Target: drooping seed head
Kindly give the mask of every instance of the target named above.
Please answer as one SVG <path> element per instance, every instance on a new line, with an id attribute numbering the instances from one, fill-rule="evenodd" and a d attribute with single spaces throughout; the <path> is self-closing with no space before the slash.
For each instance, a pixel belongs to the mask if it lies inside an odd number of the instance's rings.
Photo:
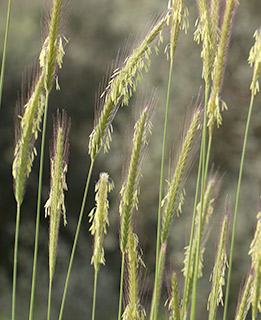
<path id="1" fill-rule="evenodd" d="M 107 199 L 108 193 L 112 190 L 114 186 L 113 182 L 109 179 L 109 175 L 104 172 L 100 174 L 100 178 L 95 187 L 96 194 L 95 199 L 96 203 L 96 207 L 89 213 L 90 220 L 89 220 L 92 224 L 89 230 L 94 237 L 94 244 L 93 255 L 91 260 L 91 264 L 94 264 L 95 271 L 97 272 L 99 268 L 100 264 L 105 264 L 104 251 L 103 246 L 103 242 L 104 234 L 107 234 L 106 226 L 109 225 L 108 214 L 109 203 Z"/>
<path id="2" fill-rule="evenodd" d="M 32 86 L 32 88 L 28 94 L 28 99 L 24 106 L 21 100 L 21 115 L 17 114 L 16 125 L 16 144 L 14 154 L 14 159 L 12 167 L 12 172 L 14 180 L 14 191 L 16 200 L 19 205 L 21 205 L 24 196 L 26 179 L 29 177 L 36 152 L 34 144 L 37 139 L 44 110 L 44 96 L 43 92 L 44 86 L 44 75 L 42 71 L 38 76 L 38 78 Z"/>
<path id="3" fill-rule="evenodd" d="M 110 81 L 101 97 L 104 101 L 104 103 L 98 119 L 97 119 L 95 127 L 90 136 L 89 145 L 89 153 L 93 161 L 104 144 L 105 151 L 109 149 L 109 145 L 111 138 L 111 134 L 112 130 L 111 123 L 119 107 L 119 106 L 128 105 L 130 99 L 132 95 L 136 90 L 138 84 L 141 80 L 143 76 L 142 74 L 143 70 L 148 71 L 151 63 L 150 56 L 152 53 L 152 48 L 154 44 L 156 53 L 158 48 L 155 44 L 158 38 L 158 45 L 163 41 L 162 36 L 162 32 L 167 20 L 168 14 L 166 14 L 157 21 L 141 43 L 132 53 L 125 61 L 120 69 L 117 68 L 113 73 Z"/>
<path id="4" fill-rule="evenodd" d="M 67 190 L 66 177 L 69 153 L 69 142 L 68 138 L 70 127 L 70 119 L 67 121 L 67 116 L 64 110 L 63 110 L 61 115 L 57 109 L 57 117 L 54 121 L 53 130 L 53 139 L 50 144 L 50 167 L 51 173 L 49 198 L 45 205 L 45 216 L 50 216 L 49 239 L 49 277 L 51 282 L 53 280 L 56 262 L 58 237 L 61 213 L 63 216 L 65 226 L 67 222 L 65 214 L 66 214 L 66 210 L 64 202 L 64 190 Z"/>

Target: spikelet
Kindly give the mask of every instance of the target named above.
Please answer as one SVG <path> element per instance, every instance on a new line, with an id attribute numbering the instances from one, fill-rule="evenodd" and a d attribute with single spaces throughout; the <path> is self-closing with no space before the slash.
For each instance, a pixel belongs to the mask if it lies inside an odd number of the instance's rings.
<path id="1" fill-rule="evenodd" d="M 255 43 L 253 47 L 251 48 L 248 61 L 251 67 L 253 66 L 253 74 L 252 81 L 250 87 L 251 90 L 253 95 L 256 95 L 259 91 L 259 77 L 261 70 L 261 28 L 257 30 L 256 30 L 254 34 Z"/>
<path id="2" fill-rule="evenodd" d="M 109 179 L 109 175 L 104 172 L 100 174 L 100 178 L 95 187 L 96 197 L 95 195 L 96 207 L 89 213 L 90 220 L 89 220 L 92 224 L 89 230 L 94 237 L 94 246 L 93 255 L 91 260 L 91 264 L 94 264 L 95 271 L 98 272 L 100 264 L 105 264 L 104 252 L 103 245 L 103 240 L 104 236 L 107 232 L 106 225 L 109 225 L 108 214 L 109 203 L 107 199 L 108 192 L 110 192 L 114 187 L 113 182 Z"/>
<path id="3" fill-rule="evenodd" d="M 163 41 L 162 31 L 167 21 L 168 13 L 161 18 L 158 21 L 140 44 L 125 61 L 121 69 L 116 69 L 113 73 L 110 81 L 104 92 L 101 96 L 104 100 L 104 105 L 99 117 L 96 125 L 90 136 L 89 145 L 89 153 L 93 161 L 104 144 L 105 151 L 108 150 L 111 139 L 112 128 L 111 123 L 119 107 L 123 105 L 127 105 L 134 91 L 135 93 L 137 85 L 141 80 L 143 70 L 148 71 L 150 67 L 150 56 L 152 53 L 152 47 L 156 39 L 158 39 L 158 45 Z M 158 48 L 155 44 L 155 51 L 157 52 Z"/>
<path id="4" fill-rule="evenodd" d="M 187 17 L 188 13 L 187 9 L 184 9 L 184 0 L 170 0 L 168 6 L 169 11 L 171 15 L 170 36 L 170 59 L 173 61 L 176 48 L 177 41 L 179 34 L 180 29 L 183 27 L 186 33 L 189 25 Z M 183 24 L 182 26 L 182 22 L 183 20 Z"/>
<path id="5" fill-rule="evenodd" d="M 211 0 L 210 8 L 211 24 L 211 32 L 212 44 L 213 58 L 216 53 L 220 35 L 219 21 L 220 19 L 220 0 Z"/>
<path id="6" fill-rule="evenodd" d="M 233 12 L 238 4 L 238 0 L 227 0 L 224 14 L 223 23 L 221 28 L 221 32 L 220 39 L 217 52 L 214 63 L 213 80 L 210 98 L 208 102 L 207 113 L 208 111 L 208 123 L 210 135 L 212 135 L 214 123 L 216 122 L 218 128 L 222 123 L 222 117 L 220 111 L 226 110 L 227 108 L 226 104 L 223 101 L 220 106 L 220 97 L 221 85 L 223 76 L 227 50 L 233 17 Z"/>
<path id="7" fill-rule="evenodd" d="M 185 250 L 184 267 L 182 271 L 185 277 L 188 276 L 187 282 L 187 286 L 185 289 L 183 305 L 183 310 L 186 312 L 191 294 L 195 265 L 195 260 L 197 248 L 199 227 L 199 218 L 201 207 L 200 202 L 197 206 L 197 214 L 196 218 L 194 235 L 192 243 L 192 248 L 186 245 Z M 211 216 L 214 210 L 213 205 L 218 193 L 217 187 L 215 190 L 216 183 L 215 176 L 209 180 L 205 193 L 204 197 L 204 201 L 202 215 L 201 232 L 203 233 L 206 226 L 209 222 Z M 205 249 L 202 245 L 200 253 L 199 265 L 198 278 L 202 277 L 203 271 L 203 258 Z M 191 248 L 190 260 L 190 265 L 189 262 L 189 253 Z"/>
<path id="8" fill-rule="evenodd" d="M 251 261 L 251 266 L 253 273 L 252 293 L 251 297 L 252 311 L 252 319 L 255 319 L 258 311 L 258 309 L 261 314 L 261 210 L 257 215 L 257 224 L 255 234 L 252 242 L 251 242 L 249 254 L 251 257 L 252 263 Z"/>
<path id="9" fill-rule="evenodd" d="M 212 275 L 212 289 L 208 299 L 209 320 L 215 320 L 217 307 L 220 303 L 223 305 L 222 297 L 223 297 L 222 287 L 224 286 L 225 282 L 225 270 L 227 266 L 227 261 L 226 248 L 228 229 L 228 217 L 229 216 L 225 215 L 222 222 L 222 226 L 220 236 L 218 247 L 215 264 Z"/>
<path id="10" fill-rule="evenodd" d="M 45 74 L 45 88 L 48 94 L 51 91 L 55 73 L 56 62 L 60 69 L 61 67 L 64 54 L 63 44 L 63 40 L 67 42 L 65 38 L 58 35 L 61 16 L 62 0 L 53 0 L 51 18 L 49 26 L 49 32 L 47 37 L 44 43 L 42 50 L 40 54 L 40 67 L 44 68 Z"/>
<path id="11" fill-rule="evenodd" d="M 26 180 L 30 174 L 36 152 L 34 145 L 35 140 L 37 139 L 40 128 L 41 121 L 44 110 L 44 97 L 43 93 L 44 85 L 44 76 L 43 72 L 41 72 L 34 86 L 31 90 L 31 94 L 27 102 L 24 106 L 22 112 L 22 116 L 16 115 L 20 119 L 18 124 L 17 122 L 18 128 L 16 128 L 18 135 L 14 153 L 14 159 L 12 167 L 12 173 L 14 180 L 14 191 L 16 200 L 19 205 L 23 204 L 22 203 L 25 190 L 25 184 Z"/>
<path id="12" fill-rule="evenodd" d="M 70 127 L 70 118 L 67 122 L 67 115 L 63 109 L 61 116 L 58 109 L 56 123 L 54 120 L 53 131 L 53 140 L 50 146 L 50 168 L 51 172 L 50 187 L 49 198 L 45 205 L 45 217 L 50 216 L 49 239 L 49 277 L 52 282 L 54 274 L 57 252 L 58 237 L 61 213 L 63 214 L 64 224 L 65 226 L 67 223 L 65 214 L 66 210 L 64 202 L 64 190 L 67 190 L 66 175 L 68 163 L 69 149 L 69 143 L 68 138 Z"/>
<path id="13" fill-rule="evenodd" d="M 200 112 L 196 111 L 194 115 L 189 128 L 186 134 L 186 136 L 183 142 L 181 150 L 171 183 L 169 184 L 169 188 L 166 196 L 164 200 L 165 205 L 162 222 L 161 241 L 162 245 L 167 239 L 171 223 L 174 213 L 175 206 L 177 201 L 177 197 L 182 177 L 186 162 L 192 143 L 195 134 L 199 124 Z"/>
<path id="14" fill-rule="evenodd" d="M 171 299 L 169 303 L 169 305 L 170 315 L 169 320 L 179 320 L 181 319 L 180 314 L 180 301 L 178 289 L 177 276 L 175 272 L 174 272 L 172 276 L 172 290 Z"/>
<path id="15" fill-rule="evenodd" d="M 123 313 L 122 318 L 124 320 L 143 320 L 146 314 L 145 309 L 141 306 L 139 297 L 138 296 L 138 268 L 139 264 L 144 265 L 140 255 L 138 253 L 138 237 L 133 232 L 131 227 L 130 229 L 128 243 L 128 272 L 129 276 L 128 281 L 128 304 Z"/>
<path id="16" fill-rule="evenodd" d="M 121 236 L 120 245 L 122 253 L 125 253 L 128 239 L 131 222 L 131 214 L 134 207 L 138 208 L 137 207 L 138 203 L 138 196 L 139 188 L 138 183 L 140 175 L 140 167 L 144 149 L 148 143 L 148 135 L 150 132 L 151 126 L 149 118 L 152 105 L 148 105 L 150 106 L 145 107 L 139 119 L 136 123 L 134 127 L 133 144 L 130 162 L 129 166 L 127 179 L 124 183 L 120 192 L 122 198 L 120 204 L 119 210 L 121 217 Z"/>
<path id="17" fill-rule="evenodd" d="M 242 291 L 240 299 L 238 302 L 236 315 L 235 320 L 245 320 L 251 303 L 251 291 L 253 276 L 250 274 L 249 274 L 246 279 L 244 287 Z"/>
<path id="18" fill-rule="evenodd" d="M 210 15 L 206 0 L 199 0 L 197 1 L 199 13 L 199 18 L 196 22 L 196 30 L 194 34 L 194 39 L 198 44 L 201 40 L 202 42 L 202 47 L 201 56 L 203 60 L 203 65 L 202 76 L 207 84 L 211 83 L 210 82 L 211 69 L 213 58 L 214 53 L 213 50 L 213 42 L 211 34 L 211 28 Z"/>

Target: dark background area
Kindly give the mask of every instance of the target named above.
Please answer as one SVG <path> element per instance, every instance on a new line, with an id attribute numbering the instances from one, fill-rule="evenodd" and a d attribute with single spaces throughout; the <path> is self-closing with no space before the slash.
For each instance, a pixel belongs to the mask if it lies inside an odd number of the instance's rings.
<path id="1" fill-rule="evenodd" d="M 51 117 L 57 108 L 65 108 L 72 121 L 70 137 L 70 155 L 67 181 L 69 190 L 66 194 L 66 202 L 68 226 L 60 228 L 58 255 L 53 289 L 52 318 L 57 318 L 72 244 L 89 164 L 88 148 L 89 136 L 93 128 L 95 94 L 102 79 L 120 49 L 127 56 L 146 32 L 152 20 L 166 9 L 168 1 L 150 0 L 77 1 L 71 0 L 63 32 L 69 40 L 62 70 L 58 72 L 61 91 L 52 91 L 49 104 L 48 141 L 52 130 Z M 138 112 L 140 97 L 154 88 L 158 91 L 158 104 L 153 123 L 153 133 L 143 168 L 139 212 L 135 217 L 135 230 L 139 237 L 146 269 L 142 271 L 141 291 L 142 301 L 148 314 L 153 282 L 158 192 L 162 137 L 169 64 L 163 52 L 168 41 L 168 32 L 166 29 L 159 56 L 152 55 L 151 71 L 146 74 L 138 92 L 134 96 L 130 105 L 119 110 L 113 124 L 114 130 L 110 153 L 106 154 L 100 153 L 95 165 L 69 287 L 63 320 L 90 318 L 91 312 L 93 277 L 93 267 L 89 265 L 92 254 L 92 239 L 89 233 L 89 224 L 87 215 L 94 205 L 94 185 L 101 171 L 107 171 L 116 185 L 110 196 L 109 230 L 104 242 L 106 265 L 100 269 L 98 281 L 97 319 L 115 319 L 117 314 L 120 265 L 120 256 L 118 244 L 119 218 L 118 208 L 120 199 L 119 193 L 124 176 L 124 170 L 131 139 L 127 135 Z M 214 261 L 220 220 L 227 195 L 231 203 L 231 211 L 234 211 L 235 193 L 245 124 L 250 98 L 250 86 L 252 71 L 247 62 L 249 51 L 253 43 L 253 33 L 261 25 L 261 0 L 242 1 L 239 6 L 234 25 L 223 88 L 222 98 L 228 105 L 228 111 L 223 113 L 223 126 L 215 131 L 211 160 L 219 176 L 223 176 L 220 193 L 212 222 L 205 255 L 204 277 L 199 281 L 197 310 L 199 319 L 207 319 L 206 304 L 210 288 L 209 278 Z M 11 303 L 13 251 L 16 209 L 11 171 L 14 148 L 14 111 L 24 72 L 37 61 L 42 43 L 41 22 L 45 14 L 45 0 L 13 0 L 13 6 L 2 105 L 0 112 L 0 274 L 0 320 L 11 319 Z M 248 251 L 254 232 L 257 212 L 260 208 L 261 178 L 261 94 L 256 96 L 248 143 L 240 201 L 239 214 L 232 277 L 231 304 L 229 319 L 233 319 L 238 293 L 250 263 Z M 194 25 L 197 15 L 195 1 L 187 1 L 190 25 L 187 36 L 181 31 L 175 59 L 166 158 L 166 180 L 168 170 L 169 158 L 174 158 L 180 136 L 181 123 L 191 110 L 191 103 L 202 85 L 201 72 L 200 48 L 193 40 Z M 30 177 L 21 213 L 18 266 L 17 299 L 17 320 L 28 318 L 33 252 L 39 157 L 36 157 Z M 165 274 L 168 285 L 162 288 L 162 307 L 167 298 L 171 271 L 177 270 L 181 291 L 183 287 L 183 277 L 181 273 L 184 256 L 184 246 L 188 243 L 193 206 L 197 161 L 195 161 L 185 185 L 187 195 L 181 217 L 174 222 L 169 239 Z M 46 315 L 48 284 L 48 223 L 42 210 L 40 232 L 39 255 L 34 319 L 44 319 Z M 3 45 L 7 1 L 0 0 L 0 53 Z M 47 201 L 49 189 L 49 158 L 46 150 L 42 203 Z M 166 309 L 162 308 L 162 317 L 166 316 Z M 38 151 L 40 139 L 36 144 Z"/>

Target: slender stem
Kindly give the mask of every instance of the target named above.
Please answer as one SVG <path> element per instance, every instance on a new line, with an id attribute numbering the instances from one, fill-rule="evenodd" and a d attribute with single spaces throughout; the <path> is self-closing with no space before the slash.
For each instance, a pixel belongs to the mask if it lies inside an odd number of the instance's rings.
<path id="1" fill-rule="evenodd" d="M 13 276 L 13 281 L 12 300 L 12 320 L 16 319 L 15 318 L 15 314 L 16 296 L 16 288 L 17 270 L 18 251 L 18 244 L 19 232 L 20 216 L 20 212 L 21 204 L 18 204 L 17 202 L 17 206 L 16 225 L 15 237 L 14 252 L 14 257 Z"/>
<path id="2" fill-rule="evenodd" d="M 29 320 L 33 320 L 33 311 L 34 306 L 35 288 L 36 279 L 37 263 L 38 249 L 39 231 L 40 217 L 41 205 L 42 183 L 43 176 L 44 156 L 45 143 L 46 131 L 47 122 L 48 104 L 49 94 L 50 93 L 46 92 L 44 116 L 42 134 L 41 146 L 40 157 L 39 175 L 38 188 L 37 210 L 36 218 L 35 235 L 34 253 L 33 270 L 32 275 L 31 294 L 30 303 Z"/>
<path id="3" fill-rule="evenodd" d="M 5 34 L 4 45 L 3 50 L 2 63 L 1 67 L 0 86 L 0 109 L 1 107 L 2 96 L 3 86 L 4 76 L 6 59 L 7 51 L 7 47 L 9 32 L 10 22 L 11 10 L 12 4 L 12 0 L 9 0 L 8 7 L 6 23 Z"/>
<path id="4" fill-rule="evenodd" d="M 97 285 L 98 272 L 95 268 L 94 281 L 93 296 L 92 314 L 92 320 L 96 319 L 95 318 L 96 301 Z"/>
<path id="5" fill-rule="evenodd" d="M 202 228 L 202 223 L 203 205 L 205 189 L 207 176 L 208 164 L 206 160 L 206 148 L 207 126 L 207 106 L 209 94 L 209 86 L 210 85 L 206 84 L 205 95 L 204 118 L 202 137 L 202 160 L 201 183 L 201 195 L 200 199 L 202 205 L 200 207 L 199 224 L 198 228 L 199 232 L 198 233 L 197 248 L 195 266 L 193 282 L 192 300 L 191 311 L 191 320 L 195 320 L 196 304 L 197 289 L 198 275 L 200 255 L 200 248 Z M 208 159 L 209 157 L 209 152 L 208 153 Z"/>
<path id="6" fill-rule="evenodd" d="M 241 160 L 239 173 L 236 197 L 235 206 L 233 225 L 231 240 L 231 244 L 229 260 L 229 265 L 226 290 L 225 304 L 224 309 L 223 320 L 227 320 L 227 314 L 228 302 L 230 286 L 232 267 L 233 257 L 234 247 L 236 228 L 237 220 L 238 208 L 240 192 L 242 176 L 243 171 L 245 154 L 247 141 L 248 134 L 250 121 L 253 107 L 254 97 L 254 93 L 253 95 L 252 93 L 251 98 L 245 130 L 244 139 L 242 150 Z"/>
<path id="7" fill-rule="evenodd" d="M 47 316 L 47 320 L 50 320 L 51 304 L 51 300 L 52 288 L 52 280 L 50 280 L 49 282 L 49 286 L 48 301 L 48 307 Z"/>
<path id="8" fill-rule="evenodd" d="M 60 320 L 62 319 L 63 311 L 67 292 L 69 281 L 72 266 L 76 249 L 79 235 L 80 228 L 83 216 L 86 201 L 87 197 L 90 180 L 93 168 L 94 162 L 94 160 L 92 160 L 90 166 L 88 175 L 87 179 L 83 198 L 79 217 L 76 231 L 73 246 L 72 248 L 70 260 L 67 273 L 65 285 L 63 293 L 63 296 L 60 310 L 59 319 Z"/>
<path id="9" fill-rule="evenodd" d="M 157 233 L 156 256 L 155 278 L 154 283 L 154 290 L 155 298 L 151 306 L 150 320 L 157 319 L 158 294 L 156 284 L 158 283 L 158 279 L 159 259 L 160 241 L 161 217 L 161 208 L 163 189 L 164 172 L 165 154 L 166 143 L 167 131 L 167 125 L 169 109 L 170 96 L 171 86 L 171 82 L 173 70 L 173 60 L 170 61 L 169 75 L 167 95 L 165 115 L 164 131 L 163 135 L 162 152 L 161 166 L 160 179 L 159 195 L 158 210 Z"/>
<path id="10" fill-rule="evenodd" d="M 188 288 L 189 272 L 191 263 L 191 259 L 192 243 L 193 245 L 195 227 L 196 217 L 198 198 L 200 186 L 200 182 L 202 163 L 202 149 L 203 145 L 201 144 L 199 161 L 198 170 L 197 180 L 195 197 L 194 202 L 193 214 L 191 230 L 188 259 L 187 270 L 185 277 L 185 282 L 183 298 L 183 303 L 182 316 L 184 320 L 186 319 L 187 311 L 187 305 L 183 304 L 185 303 L 185 295 L 187 294 Z"/>
<path id="11" fill-rule="evenodd" d="M 122 309 L 123 291 L 123 286 L 124 270 L 125 259 L 125 255 L 123 252 L 122 257 L 121 271 L 120 286 L 120 295 L 119 299 L 118 316 L 118 320 L 120 320 L 121 319 Z"/>

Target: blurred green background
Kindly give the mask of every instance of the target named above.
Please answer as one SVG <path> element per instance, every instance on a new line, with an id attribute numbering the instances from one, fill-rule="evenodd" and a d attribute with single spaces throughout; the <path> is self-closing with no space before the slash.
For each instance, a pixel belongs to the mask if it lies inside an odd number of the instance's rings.
<path id="1" fill-rule="evenodd" d="M 60 229 L 58 256 L 53 291 L 52 318 L 57 319 L 67 267 L 89 164 L 88 147 L 88 138 L 93 126 L 96 93 L 100 82 L 120 49 L 124 56 L 128 54 L 144 35 L 154 18 L 166 10 L 167 1 L 151 0 L 117 0 L 79 1 L 71 0 L 64 19 L 64 34 L 69 40 L 62 70 L 58 72 L 61 91 L 52 91 L 49 107 L 48 141 L 52 130 L 51 114 L 58 108 L 65 108 L 72 119 L 69 168 L 67 179 L 69 189 L 66 199 L 68 226 Z M 141 271 L 141 290 L 142 304 L 149 310 L 153 280 L 160 159 L 168 69 L 168 62 L 163 52 L 168 40 L 168 34 L 166 29 L 159 56 L 153 56 L 151 71 L 145 75 L 140 88 L 133 98 L 130 107 L 125 107 L 119 111 L 113 124 L 114 130 L 110 154 L 100 153 L 96 162 L 71 277 L 63 319 L 88 319 L 91 315 L 93 268 L 90 264 L 92 252 L 92 240 L 89 233 L 88 213 L 94 205 L 94 185 L 101 171 L 107 171 L 115 183 L 115 188 L 110 197 L 110 226 L 105 241 L 106 267 L 101 267 L 98 280 L 97 319 L 115 319 L 117 314 L 120 265 L 120 256 L 118 244 L 119 218 L 118 207 L 120 199 L 119 192 L 124 175 L 130 139 L 127 135 L 138 112 L 140 97 L 154 88 L 158 91 L 158 103 L 153 124 L 153 133 L 143 168 L 139 212 L 135 217 L 135 229 L 139 237 L 146 269 Z M 209 278 L 214 261 L 220 219 L 224 206 L 225 199 L 228 195 L 233 213 L 237 178 L 244 130 L 250 98 L 249 88 L 252 72 L 247 62 L 248 54 L 253 42 L 252 35 L 261 23 L 261 0 L 240 1 L 232 34 L 222 96 L 229 109 L 223 115 L 223 126 L 215 131 L 211 161 L 219 175 L 223 176 L 219 198 L 208 239 L 205 260 L 204 278 L 199 281 L 197 310 L 199 319 L 207 319 L 206 303 L 210 288 Z M 13 4 L 2 105 L 0 112 L 0 244 L 0 320 L 11 319 L 11 299 L 13 252 L 16 204 L 13 195 L 11 168 L 14 148 L 14 111 L 24 72 L 37 61 L 43 38 L 41 31 L 44 27 L 46 4 L 44 0 L 13 0 Z M 254 231 L 257 212 L 260 208 L 261 174 L 261 94 L 256 97 L 250 131 L 241 193 L 231 294 L 231 305 L 228 319 L 233 319 L 238 293 L 250 263 L 248 252 Z M 188 1 L 190 28 L 187 35 L 180 34 L 175 60 L 168 135 L 166 165 L 174 157 L 180 135 L 181 124 L 187 113 L 192 112 L 191 104 L 203 83 L 201 76 L 200 48 L 193 40 L 194 25 L 197 15 L 195 1 Z M 29 179 L 21 216 L 19 246 L 17 296 L 17 320 L 26 319 L 28 314 L 31 280 L 39 158 L 37 156 Z M 168 297 L 171 271 L 175 270 L 179 277 L 180 291 L 183 287 L 183 249 L 189 240 L 197 162 L 195 160 L 185 185 L 187 194 L 182 216 L 174 222 L 169 241 L 165 275 L 166 283 L 162 290 L 162 306 Z M 46 317 L 48 281 L 48 224 L 42 209 L 35 308 L 35 318 L 40 320 Z M 0 52 L 2 52 L 7 5 L 7 0 L 0 0 Z M 49 160 L 47 148 L 45 156 L 46 162 L 44 176 L 42 203 L 47 201 L 49 189 Z M 162 317 L 166 319 L 167 310 L 162 307 Z M 221 311 L 216 318 L 221 319 Z M 39 140 L 36 145 L 39 151 Z"/>

